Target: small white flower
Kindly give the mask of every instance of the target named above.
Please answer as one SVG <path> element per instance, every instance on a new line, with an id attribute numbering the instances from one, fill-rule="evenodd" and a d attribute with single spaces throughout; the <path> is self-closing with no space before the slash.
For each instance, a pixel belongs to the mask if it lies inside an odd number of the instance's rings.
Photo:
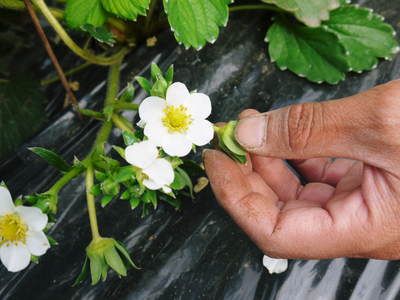
<path id="1" fill-rule="evenodd" d="M 14 206 L 10 192 L 4 187 L 0 185 L 0 258 L 5 267 L 11 272 L 17 272 L 25 268 L 29 265 L 31 259 L 31 255 L 40 256 L 44 254 L 50 247 L 49 241 L 43 231 L 48 221 L 48 217 L 38 207 Z"/>
<path id="2" fill-rule="evenodd" d="M 271 258 L 266 255 L 264 255 L 263 258 L 263 264 L 265 268 L 267 268 L 270 274 L 277 273 L 281 273 L 286 271 L 288 267 L 288 260 L 286 259 L 277 259 Z"/>
<path id="3" fill-rule="evenodd" d="M 177 156 L 181 157 L 187 155 L 191 150 L 193 145 L 202 146 L 210 142 L 214 135 L 213 125 L 206 118 L 211 114 L 211 103 L 210 99 L 207 95 L 200 93 L 190 93 L 184 84 L 179 82 L 174 82 L 168 89 L 166 95 L 166 100 L 159 97 L 152 96 L 144 99 L 139 108 L 140 124 L 144 126 L 144 134 L 158 146 L 161 146 L 165 152 L 171 156 Z"/>
<path id="4" fill-rule="evenodd" d="M 162 189 L 166 193 L 172 192 L 169 186 L 174 181 L 174 173 L 172 165 L 165 158 L 158 158 L 159 154 L 158 150 L 155 144 L 148 140 L 128 146 L 125 150 L 125 157 L 128 163 L 136 167 L 140 168 L 147 178 L 143 180 L 143 184 L 149 189 L 154 190 Z"/>

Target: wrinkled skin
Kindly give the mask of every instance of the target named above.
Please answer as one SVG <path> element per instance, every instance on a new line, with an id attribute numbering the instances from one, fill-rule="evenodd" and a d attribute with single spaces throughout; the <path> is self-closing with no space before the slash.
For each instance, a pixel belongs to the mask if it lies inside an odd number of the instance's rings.
<path id="1" fill-rule="evenodd" d="M 351 97 L 319 103 L 307 103 L 286 107 L 261 114 L 254 110 L 247 110 L 241 113 L 236 132 L 237 141 L 250 152 L 247 165 L 239 165 L 217 150 L 205 150 L 204 155 L 205 167 L 215 194 L 220 204 L 266 255 L 277 258 L 294 258 L 313 259 L 343 257 L 359 257 L 385 259 L 400 259 L 400 80 L 396 80 Z M 289 159 L 292 165 L 310 183 L 303 185 L 282 159 Z M 334 161 L 330 158 L 342 158 Z"/>

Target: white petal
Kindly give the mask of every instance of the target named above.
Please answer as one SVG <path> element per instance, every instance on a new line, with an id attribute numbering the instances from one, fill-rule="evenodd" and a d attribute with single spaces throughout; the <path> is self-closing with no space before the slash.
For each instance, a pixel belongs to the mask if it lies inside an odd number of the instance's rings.
<path id="1" fill-rule="evenodd" d="M 45 234 L 41 231 L 29 231 L 27 234 L 26 244 L 31 254 L 36 256 L 40 256 L 46 253 L 47 249 L 49 249 L 50 245 L 48 240 Z"/>
<path id="2" fill-rule="evenodd" d="M 132 165 L 143 169 L 147 167 L 157 158 L 159 154 L 157 148 L 155 144 L 148 140 L 147 141 L 139 142 L 127 147 L 125 150 L 125 160 Z"/>
<path id="3" fill-rule="evenodd" d="M 163 110 L 165 109 L 166 105 L 166 101 L 163 99 L 159 97 L 152 96 L 143 100 L 139 107 L 139 115 L 141 119 L 142 120 L 146 122 L 155 118 L 161 118 L 163 114 Z"/>
<path id="4" fill-rule="evenodd" d="M 144 173 L 149 176 L 149 180 L 153 181 L 157 184 L 161 186 L 168 185 L 172 183 L 174 179 L 174 172 L 171 164 L 167 160 L 162 158 L 158 158 L 147 168 L 142 170 Z"/>
<path id="5" fill-rule="evenodd" d="M 206 119 L 211 113 L 212 108 L 211 103 L 209 96 L 206 95 L 201 93 L 194 93 L 190 95 L 190 96 L 186 101 L 184 105 L 188 109 L 188 113 L 191 114 L 194 119 Z"/>
<path id="6" fill-rule="evenodd" d="M 166 101 L 168 106 L 176 106 L 183 105 L 190 96 L 190 94 L 188 90 L 184 84 L 179 82 L 174 82 L 168 89 L 166 95 Z"/>
<path id="7" fill-rule="evenodd" d="M 277 259 L 271 258 L 265 255 L 264 254 L 263 260 L 263 264 L 268 270 L 270 274 L 277 273 L 281 273 L 287 270 L 288 266 L 288 260 L 286 259 Z"/>
<path id="8" fill-rule="evenodd" d="M 147 123 L 144 129 L 144 133 L 148 138 L 151 141 L 157 146 L 161 146 L 163 140 L 169 133 L 167 129 L 163 124 L 160 118 Z"/>
<path id="9" fill-rule="evenodd" d="M 12 272 L 16 272 L 20 271 L 28 266 L 30 262 L 31 258 L 31 254 L 25 244 L 20 243 L 17 245 L 12 243 L 8 244 L 1 245 L 0 252 L 0 257 L 1 261 L 7 269 L 8 271 Z"/>
<path id="10" fill-rule="evenodd" d="M 150 179 L 145 179 L 147 180 L 143 180 L 143 182 L 144 186 L 151 190 L 157 190 L 161 188 L 162 186 L 162 185 L 157 183 L 154 181 Z"/>
<path id="11" fill-rule="evenodd" d="M 202 119 L 204 120 L 194 120 L 191 125 L 190 123 L 189 129 L 186 131 L 186 135 L 189 140 L 194 144 L 198 146 L 202 146 L 207 144 L 208 143 L 213 139 L 214 135 L 214 131 L 212 123 L 207 120 Z"/>
<path id="12" fill-rule="evenodd" d="M 43 230 L 47 224 L 48 220 L 48 216 L 42 212 L 39 208 L 35 207 L 17 206 L 16 209 L 17 212 L 25 223 L 27 224 L 30 230 L 39 231 Z"/>
<path id="13" fill-rule="evenodd" d="M 183 157 L 190 153 L 192 149 L 192 143 L 185 135 L 178 133 L 172 133 L 174 134 L 170 134 L 164 138 L 161 145 L 163 149 L 168 155 L 173 156 Z"/>
<path id="14" fill-rule="evenodd" d="M 15 207 L 13 202 L 12 197 L 8 189 L 2 186 L 0 186 L 0 215 L 3 215 L 12 213 L 15 211 Z"/>

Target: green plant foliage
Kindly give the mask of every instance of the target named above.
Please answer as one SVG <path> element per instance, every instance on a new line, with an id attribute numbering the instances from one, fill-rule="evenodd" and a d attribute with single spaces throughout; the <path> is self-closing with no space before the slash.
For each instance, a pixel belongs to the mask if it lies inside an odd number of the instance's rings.
<path id="1" fill-rule="evenodd" d="M 121 18 L 132 20 L 136 20 L 139 14 L 140 15 L 146 16 L 146 11 L 149 7 L 150 3 L 150 0 L 100 0 L 105 10 Z"/>
<path id="2" fill-rule="evenodd" d="M 19 74 L 12 78 L 9 83 L 0 84 L 0 157 L 7 155 L 18 146 L 40 129 L 45 119 L 45 97 L 40 88 L 40 84 L 28 74 Z"/>
<path id="3" fill-rule="evenodd" d="M 398 52 L 398 42 L 394 39 L 395 31 L 389 24 L 385 23 L 380 15 L 375 14 L 369 9 L 357 7 L 353 5 L 345 5 L 331 12 L 331 16 L 329 20 L 323 23 L 323 27 L 337 36 L 339 40 L 346 50 L 348 64 L 352 70 L 360 72 L 366 70 L 370 70 L 377 66 L 378 58 L 392 58 L 394 54 Z"/>
<path id="4" fill-rule="evenodd" d="M 329 20 L 329 11 L 338 7 L 340 4 L 338 0 L 310 0 L 306 1 L 302 0 L 262 0 L 263 2 L 277 5 L 279 7 L 294 14 L 296 18 L 308 26 L 312 27 L 316 27 L 320 25 L 322 20 Z"/>
<path id="5" fill-rule="evenodd" d="M 277 19 L 267 32 L 266 41 L 269 41 L 269 53 L 272 61 L 276 61 L 277 65 L 282 69 L 288 69 L 303 77 L 315 82 L 327 82 L 333 84 L 337 83 L 345 78 L 345 74 L 349 69 L 346 59 L 344 47 L 339 42 L 338 38 L 332 33 L 327 31 L 323 28 L 310 28 L 300 24 L 291 23 L 287 19 L 282 17 Z"/>
<path id="6" fill-rule="evenodd" d="M 102 6 L 101 0 L 68 0 L 66 5 L 65 14 L 65 19 L 70 28 L 78 29 L 87 24 L 91 25 L 95 27 L 99 27 L 103 25 L 107 18 L 107 13 Z"/>
<path id="7" fill-rule="evenodd" d="M 62 172 L 67 172 L 71 170 L 71 166 L 60 156 L 56 153 L 50 150 L 38 147 L 32 147 L 28 149 L 45 160 L 51 165 L 58 170 Z"/>
<path id="8" fill-rule="evenodd" d="M 164 0 L 164 9 L 168 16 L 169 23 L 177 41 L 183 43 L 186 48 L 193 47 L 199 50 L 208 42 L 213 43 L 217 38 L 219 34 L 219 27 L 227 25 L 229 13 L 228 8 L 229 1 L 225 0 L 203 0 L 199 1 L 187 0 Z"/>
<path id="9" fill-rule="evenodd" d="M 86 24 L 81 27 L 81 29 L 87 32 L 94 38 L 98 41 L 104 43 L 109 44 L 107 45 L 113 46 L 115 42 L 115 36 L 109 31 L 104 27 L 96 27 L 90 24 Z"/>

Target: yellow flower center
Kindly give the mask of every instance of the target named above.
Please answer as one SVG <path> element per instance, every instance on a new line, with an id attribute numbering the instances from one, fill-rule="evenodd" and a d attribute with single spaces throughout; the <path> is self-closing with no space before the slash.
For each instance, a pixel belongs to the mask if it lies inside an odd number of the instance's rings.
<path id="1" fill-rule="evenodd" d="M 0 217 L 0 245 L 7 242 L 21 242 L 25 243 L 26 239 L 26 235 L 28 230 L 28 227 L 18 215 L 14 214 L 8 214 Z"/>
<path id="2" fill-rule="evenodd" d="M 168 128 L 169 132 L 184 132 L 188 130 L 189 126 L 192 122 L 191 115 L 187 113 L 187 108 L 182 105 L 178 106 L 167 106 L 164 110 L 165 115 L 162 119 L 163 124 Z"/>

